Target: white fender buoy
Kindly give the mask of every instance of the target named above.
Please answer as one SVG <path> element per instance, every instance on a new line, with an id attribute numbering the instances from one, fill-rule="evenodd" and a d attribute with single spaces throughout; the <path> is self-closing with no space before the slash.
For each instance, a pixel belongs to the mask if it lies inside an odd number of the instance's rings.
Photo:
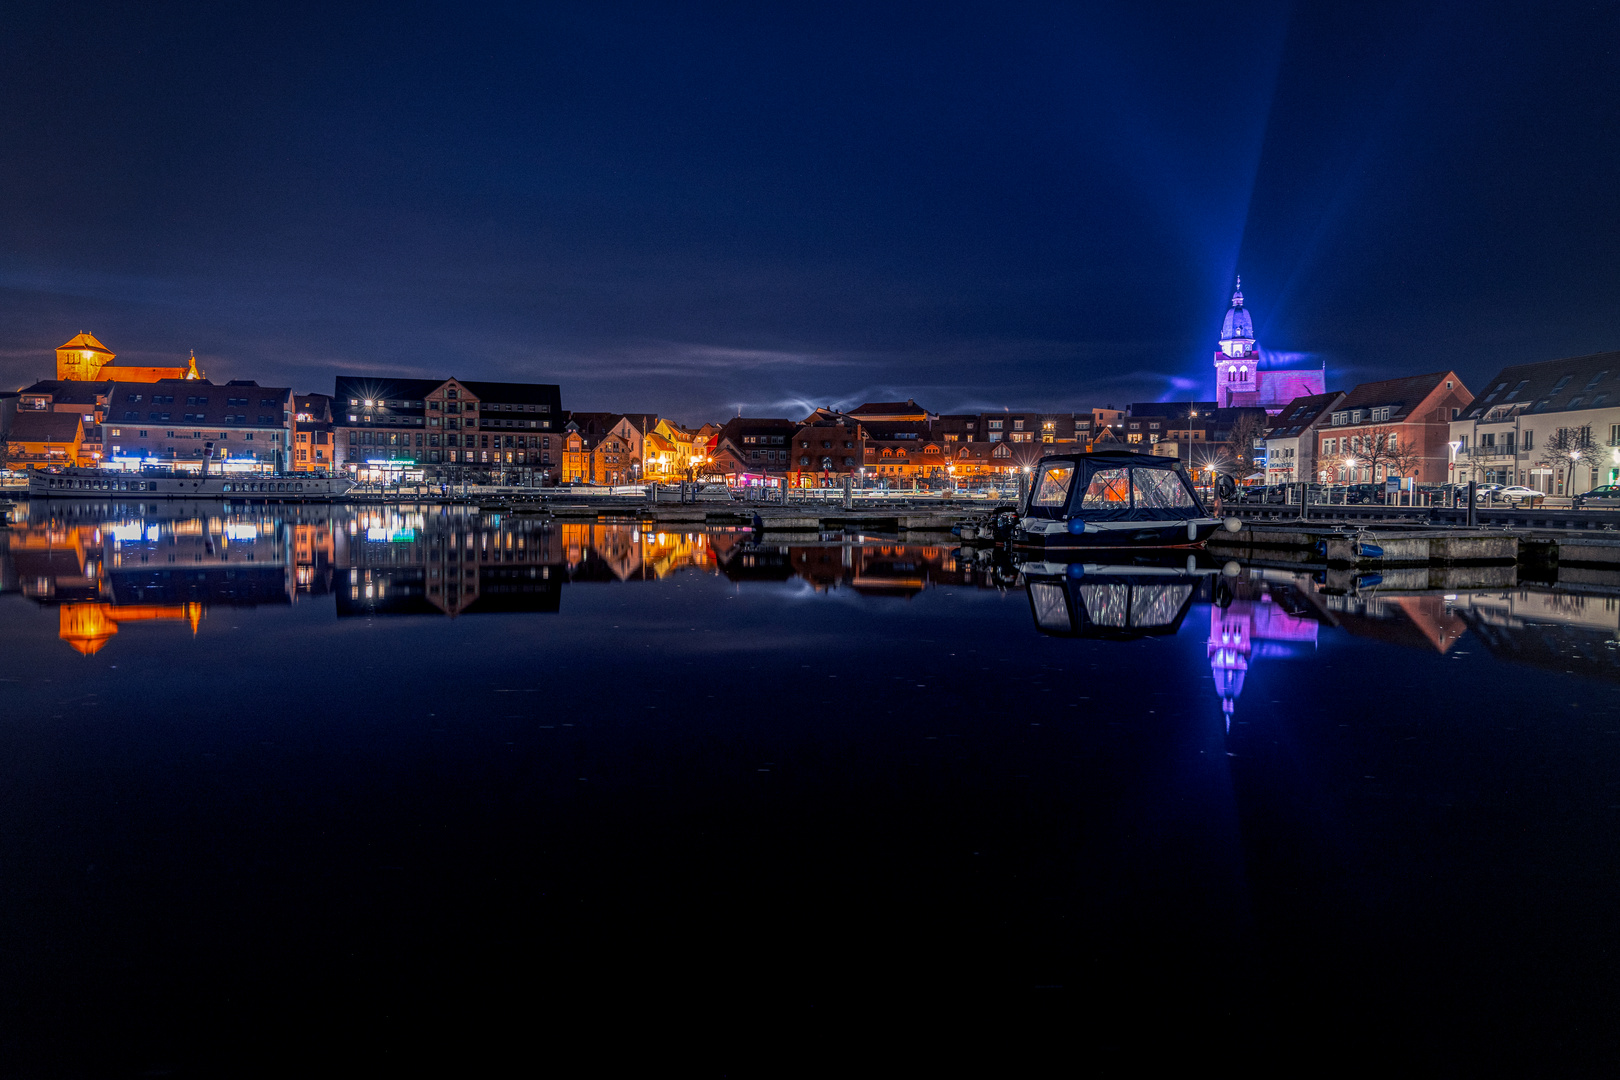
<path id="1" fill-rule="evenodd" d="M 1243 524 L 1241 520 L 1235 516 L 1226 518 L 1224 524 L 1227 531 L 1235 533 L 1241 530 Z"/>
<path id="2" fill-rule="evenodd" d="M 1187 537 L 1189 541 L 1195 541 L 1197 538 L 1197 526 L 1195 522 L 1189 521 L 1187 527 Z"/>
<path id="3" fill-rule="evenodd" d="M 1222 568 L 1223 575 L 1229 577 L 1235 577 L 1240 575 L 1242 567 L 1236 560 L 1226 561 Z"/>

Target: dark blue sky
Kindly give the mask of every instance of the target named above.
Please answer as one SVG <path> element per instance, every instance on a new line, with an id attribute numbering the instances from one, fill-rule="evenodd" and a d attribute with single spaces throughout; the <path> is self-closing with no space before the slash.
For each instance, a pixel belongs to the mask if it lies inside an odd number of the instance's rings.
<path id="1" fill-rule="evenodd" d="M 595 1 L 515 6 L 6 4 L 0 12 L 0 381 L 10 388 L 51 373 L 51 348 L 86 328 L 130 362 L 176 361 L 194 347 L 209 373 L 330 392 L 335 371 L 559 381 L 568 408 L 652 410 L 695 421 L 734 412 L 796 416 L 809 405 L 912 396 L 935 409 L 1062 408 L 1210 392 L 1209 358 L 1234 271 L 1241 272 L 1263 348 L 1320 355 L 1334 384 L 1454 366 L 1475 387 L 1499 365 L 1620 347 L 1620 8 L 1616 4 L 1414 5 L 624 5 Z"/>

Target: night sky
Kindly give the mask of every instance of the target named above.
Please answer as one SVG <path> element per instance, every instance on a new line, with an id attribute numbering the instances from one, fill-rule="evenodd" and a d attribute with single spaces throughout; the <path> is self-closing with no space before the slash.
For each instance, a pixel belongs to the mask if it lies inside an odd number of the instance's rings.
<path id="1" fill-rule="evenodd" d="M 129 363 L 178 363 L 194 347 L 208 375 L 329 392 L 336 372 L 560 382 L 566 408 L 655 411 L 693 422 L 745 412 L 798 417 L 812 405 L 913 397 L 933 409 L 1068 408 L 1212 393 L 1210 355 L 1235 272 L 1241 273 L 1262 348 L 1322 358 L 1332 386 L 1451 367 L 1476 389 L 1498 366 L 1620 347 L 1620 8 L 1615 3 L 1399 5 L 617 4 L 596 1 L 512 6 L 6 3 L 0 10 L 0 382 L 10 389 L 53 373 L 52 348 L 89 329 Z"/>

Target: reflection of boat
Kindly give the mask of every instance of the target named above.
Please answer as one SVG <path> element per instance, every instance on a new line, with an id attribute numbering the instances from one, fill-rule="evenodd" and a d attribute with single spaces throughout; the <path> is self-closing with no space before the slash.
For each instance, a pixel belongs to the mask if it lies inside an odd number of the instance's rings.
<path id="1" fill-rule="evenodd" d="M 1190 556 L 1185 566 L 1119 565 L 1031 562 L 1022 566 L 1036 628 L 1049 635 L 1117 639 L 1176 634 L 1196 595 L 1203 593 L 1208 599 L 1207 585 L 1220 574 L 1216 569 L 1198 566 Z"/>
<path id="2" fill-rule="evenodd" d="M 1177 459 L 1113 451 L 1044 458 L 1036 468 L 1032 487 L 1010 539 L 1016 548 L 1052 552 L 1068 549 L 1200 547 L 1222 523 L 1206 513 L 1181 463 Z"/>
<path id="3" fill-rule="evenodd" d="M 39 470 L 29 476 L 29 496 L 41 498 L 103 498 L 130 495 L 139 498 L 200 498 L 251 501 L 325 501 L 344 496 L 355 484 L 347 477 L 331 477 L 309 474 L 296 476 L 206 475 L 146 471 L 135 473 L 70 468 L 57 472 Z"/>

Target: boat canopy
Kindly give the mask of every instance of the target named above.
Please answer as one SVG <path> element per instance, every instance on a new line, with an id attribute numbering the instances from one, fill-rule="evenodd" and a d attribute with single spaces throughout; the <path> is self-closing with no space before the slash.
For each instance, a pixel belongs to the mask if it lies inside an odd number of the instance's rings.
<path id="1" fill-rule="evenodd" d="M 1136 576 L 1128 568 L 1105 567 L 1077 576 L 1031 578 L 1026 582 L 1035 628 L 1047 635 L 1123 639 L 1176 634 L 1194 599 L 1203 587 L 1203 581 L 1196 577 Z"/>
<path id="2" fill-rule="evenodd" d="M 1178 459 L 1125 452 L 1101 452 L 1045 458 L 1035 466 L 1034 481 L 1024 514 L 1038 518 L 1129 521 L 1183 520 L 1207 516 L 1182 464 Z"/>

